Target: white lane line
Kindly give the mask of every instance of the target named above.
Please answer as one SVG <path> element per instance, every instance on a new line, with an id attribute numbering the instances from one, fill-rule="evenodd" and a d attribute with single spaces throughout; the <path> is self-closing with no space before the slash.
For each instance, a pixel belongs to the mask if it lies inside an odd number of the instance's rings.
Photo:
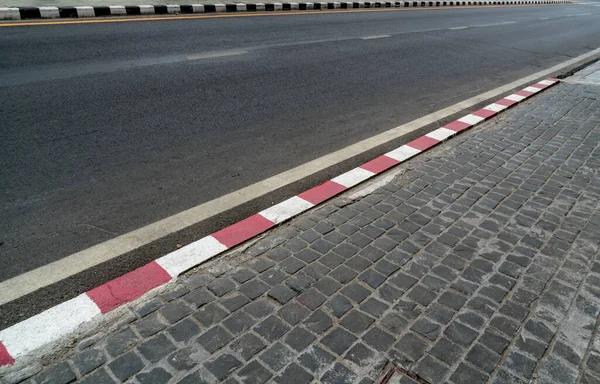
<path id="1" fill-rule="evenodd" d="M 365 40 L 378 39 L 383 38 L 387 38 L 392 36 L 390 35 L 376 35 L 372 36 L 360 37 L 360 39 Z"/>
<path id="2" fill-rule="evenodd" d="M 200 54 L 187 56 L 184 58 L 187 60 L 198 60 L 203 59 L 214 58 L 230 56 L 247 54 L 249 52 L 247 51 L 239 50 L 241 51 L 231 51 L 217 52 Z"/>
<path id="3" fill-rule="evenodd" d="M 543 17 L 538 20 L 548 20 L 551 18 L 547 17 Z"/>
<path id="4" fill-rule="evenodd" d="M 200 222 L 323 170 L 433 123 L 481 103 L 521 87 L 600 54 L 599 48 L 574 58 L 458 103 L 381 133 L 266 179 L 143 227 L 78 252 L 46 265 L 7 280 L 0 282 L 0 305 L 4 304 L 73 275 L 136 249 L 151 242 Z"/>
<path id="5" fill-rule="evenodd" d="M 458 30 L 470 28 L 467 26 L 459 26 L 461 27 L 456 27 L 448 28 L 451 30 Z"/>

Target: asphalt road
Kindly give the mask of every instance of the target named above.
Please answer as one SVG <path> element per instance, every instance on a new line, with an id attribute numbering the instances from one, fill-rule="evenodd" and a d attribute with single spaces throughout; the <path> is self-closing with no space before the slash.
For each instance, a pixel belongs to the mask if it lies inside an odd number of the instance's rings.
<path id="1" fill-rule="evenodd" d="M 571 58 L 600 46 L 600 7 L 589 5 L 402 11 L 277 16 L 0 28 L 0 266 L 0 282 L 258 181 L 388 129 Z M 70 292 L 90 288 L 142 262 L 137 260 L 75 281 Z M 180 238 L 173 236 L 165 249 L 210 232 L 221 224 L 240 219 L 235 211 Z M 262 207 L 257 203 L 244 209 L 252 213 Z M 293 195 L 296 185 L 280 193 Z M 300 184 L 309 185 L 317 181 L 316 176 Z"/>

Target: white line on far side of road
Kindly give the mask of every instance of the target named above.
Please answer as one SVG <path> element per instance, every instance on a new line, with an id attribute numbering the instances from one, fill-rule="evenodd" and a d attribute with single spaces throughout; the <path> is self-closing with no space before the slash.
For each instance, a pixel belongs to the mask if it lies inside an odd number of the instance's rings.
<path id="1" fill-rule="evenodd" d="M 124 254 L 163 237 L 200 222 L 323 170 L 433 123 L 517 88 L 589 59 L 600 54 L 599 48 L 579 56 L 455 104 L 402 125 L 396 127 L 286 171 L 233 192 L 99 244 L 78 252 L 46 265 L 7 280 L 0 283 L 0 305 L 4 304 L 73 275 Z"/>
<path id="2" fill-rule="evenodd" d="M 360 39 L 365 40 L 378 39 L 383 38 L 387 38 L 392 36 L 390 35 L 376 35 L 372 36 L 360 37 Z"/>
<path id="3" fill-rule="evenodd" d="M 247 51 L 240 50 L 238 51 L 228 51 L 209 53 L 202 54 L 192 55 L 185 57 L 186 60 L 198 60 L 203 59 L 214 58 L 230 56 L 247 54 L 249 52 Z"/>
<path id="4" fill-rule="evenodd" d="M 456 27 L 448 28 L 451 30 L 460 30 L 470 28 L 467 26 L 459 26 L 461 27 Z"/>

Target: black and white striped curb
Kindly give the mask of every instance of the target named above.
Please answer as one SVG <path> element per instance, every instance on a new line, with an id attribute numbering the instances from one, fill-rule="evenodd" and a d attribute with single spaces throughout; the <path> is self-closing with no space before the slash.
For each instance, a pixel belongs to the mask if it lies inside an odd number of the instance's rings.
<path id="1" fill-rule="evenodd" d="M 473 6 L 515 5 L 556 4 L 572 3 L 567 0 L 515 0 L 493 1 L 475 0 L 471 1 L 419 1 L 373 2 L 328 2 L 276 3 L 199 4 L 177 5 L 137 5 L 125 6 L 121 5 L 107 6 L 64 6 L 58 7 L 54 6 L 34 7 L 0 7 L 0 20 L 42 19 L 122 16 L 172 14 L 185 14 L 230 12 L 239 12 L 307 10 L 347 9 L 370 8 L 434 7 Z"/>

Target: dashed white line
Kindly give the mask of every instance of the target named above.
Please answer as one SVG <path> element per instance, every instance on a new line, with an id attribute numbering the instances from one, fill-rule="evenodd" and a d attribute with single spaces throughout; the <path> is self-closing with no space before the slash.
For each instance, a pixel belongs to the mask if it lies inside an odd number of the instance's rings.
<path id="1" fill-rule="evenodd" d="M 458 30 L 470 28 L 467 26 L 462 26 L 458 27 L 448 28 L 451 30 Z"/>

